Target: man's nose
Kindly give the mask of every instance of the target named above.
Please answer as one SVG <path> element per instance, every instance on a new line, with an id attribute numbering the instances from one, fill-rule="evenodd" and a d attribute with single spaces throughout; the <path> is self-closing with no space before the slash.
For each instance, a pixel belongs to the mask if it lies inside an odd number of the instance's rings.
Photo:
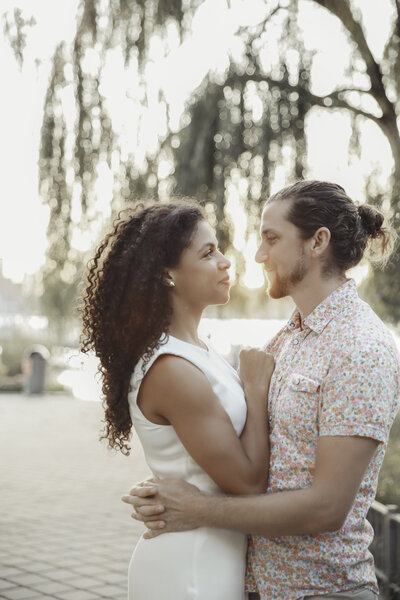
<path id="1" fill-rule="evenodd" d="M 265 244 L 261 244 L 258 249 L 255 255 L 255 261 L 260 264 L 264 263 L 268 259 L 268 255 L 267 250 L 264 245 Z"/>

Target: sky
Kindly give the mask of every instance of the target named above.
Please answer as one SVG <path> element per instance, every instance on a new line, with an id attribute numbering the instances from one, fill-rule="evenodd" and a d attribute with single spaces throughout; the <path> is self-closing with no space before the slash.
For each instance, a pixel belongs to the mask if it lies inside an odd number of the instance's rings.
<path id="1" fill-rule="evenodd" d="M 0 17 L 16 7 L 21 8 L 26 16 L 34 16 L 38 24 L 29 31 L 23 68 L 19 69 L 9 45 L 0 30 L 0 74 L 3 84 L 0 96 L 0 254 L 4 275 L 19 283 L 26 275 L 33 274 L 44 263 L 48 210 L 38 193 L 37 164 L 43 104 L 54 48 L 61 40 L 72 41 L 76 26 L 75 19 L 78 0 L 1 0 Z M 148 76 L 155 89 L 160 85 L 174 107 L 177 123 L 189 92 L 199 84 L 210 68 L 222 70 L 227 63 L 228 52 L 238 52 L 237 30 L 239 26 L 255 24 L 263 18 L 264 3 L 259 0 L 206 0 L 194 18 L 194 35 L 180 47 L 173 46 L 168 56 L 164 56 L 161 46 L 154 42 Z M 348 145 L 351 134 L 351 122 L 347 115 L 315 109 L 308 120 L 308 177 L 333 181 L 342 184 L 355 201 L 363 201 L 364 174 L 378 169 L 380 182 L 384 186 L 390 175 L 392 160 L 388 143 L 374 124 L 365 125 L 361 140 L 363 149 L 360 159 L 348 164 Z M 325 11 L 317 10 L 308 0 L 301 0 L 300 25 L 304 30 L 306 45 L 311 49 L 318 49 L 313 66 L 313 91 L 318 94 L 328 94 L 343 77 L 348 49 L 346 38 L 337 21 Z M 367 38 L 377 59 L 381 57 L 393 13 L 391 0 L 356 0 L 353 4 L 361 7 Z M 259 287 L 264 281 L 259 265 L 255 265 L 253 258 L 257 243 L 256 235 L 249 238 L 247 245 L 243 243 L 243 211 L 240 200 L 243 191 L 239 185 L 229 191 L 229 204 L 236 226 L 235 235 L 236 245 L 245 253 L 247 269 L 243 282 L 250 287 Z M 104 81 L 115 127 L 129 136 L 126 116 L 130 106 L 114 81 L 126 79 L 118 49 L 110 58 Z M 148 147 L 155 143 L 158 125 L 156 104 L 149 114 L 145 131 Z M 105 172 L 99 199 L 107 212 L 111 192 L 110 175 Z M 285 185 L 286 171 L 282 168 L 277 170 L 272 192 Z M 76 246 L 84 249 L 92 242 L 89 236 L 74 239 Z"/>

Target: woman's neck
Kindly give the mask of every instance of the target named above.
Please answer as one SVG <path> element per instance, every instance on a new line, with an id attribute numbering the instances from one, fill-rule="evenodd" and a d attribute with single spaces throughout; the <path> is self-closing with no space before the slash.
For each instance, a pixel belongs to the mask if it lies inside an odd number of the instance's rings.
<path id="1" fill-rule="evenodd" d="M 198 327 L 202 313 L 196 315 L 187 311 L 178 311 L 174 310 L 171 319 L 168 332 L 173 336 L 189 343 L 201 346 L 203 346 L 198 337 Z"/>

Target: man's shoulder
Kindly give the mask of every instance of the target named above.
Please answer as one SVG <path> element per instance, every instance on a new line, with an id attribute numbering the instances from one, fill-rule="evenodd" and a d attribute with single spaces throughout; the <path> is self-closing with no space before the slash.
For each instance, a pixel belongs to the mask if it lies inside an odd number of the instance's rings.
<path id="1" fill-rule="evenodd" d="M 387 327 L 374 311 L 369 304 L 360 299 L 360 300 L 342 311 L 328 326 L 330 331 L 335 333 L 336 342 L 335 346 L 339 352 L 347 354 L 355 352 L 368 353 L 382 352 L 387 355 L 390 355 L 397 363 L 399 360 L 399 354 L 393 336 Z"/>

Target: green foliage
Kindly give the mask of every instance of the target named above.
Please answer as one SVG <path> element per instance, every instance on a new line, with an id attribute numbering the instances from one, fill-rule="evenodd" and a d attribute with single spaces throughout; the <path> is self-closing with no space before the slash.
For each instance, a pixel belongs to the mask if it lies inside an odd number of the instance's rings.
<path id="1" fill-rule="evenodd" d="M 55 365 L 51 355 L 54 350 L 51 337 L 50 332 L 37 334 L 28 335 L 16 326 L 8 335 L 0 339 L 0 393 L 5 392 L 22 392 L 24 384 L 24 362 L 32 349 L 42 345 L 51 350 L 49 359 L 46 366 L 45 390 L 49 392 L 54 392 L 65 391 L 65 389 L 57 380 L 57 375 L 66 367 L 61 367 L 59 363 Z"/>
<path id="2" fill-rule="evenodd" d="M 269 194 L 271 182 L 277 166 L 283 163 L 282 150 L 284 146 L 293 148 L 294 161 L 287 170 L 289 179 L 301 178 L 304 174 L 306 155 L 306 140 L 304 135 L 305 119 L 312 106 L 308 99 L 293 90 L 293 86 L 300 85 L 308 90 L 311 56 L 304 48 L 297 26 L 297 2 L 293 2 L 283 18 L 274 9 L 261 24 L 249 30 L 243 28 L 239 33 L 243 49 L 241 56 L 231 61 L 225 75 L 209 75 L 194 94 L 184 117 L 185 124 L 178 134 L 167 137 L 163 145 L 163 151 L 167 146 L 174 163 L 172 190 L 179 195 L 195 197 L 214 211 L 217 233 L 221 249 L 235 253 L 232 243 L 232 226 L 227 217 L 225 210 L 228 185 L 236 186 L 239 180 L 246 180 L 248 190 L 242 201 L 248 215 L 248 233 L 257 229 L 262 206 Z M 279 60 L 271 64 L 263 59 L 269 42 L 269 28 L 275 27 L 278 16 L 281 35 L 279 42 L 280 53 Z"/>
<path id="3" fill-rule="evenodd" d="M 2 349 L 0 356 L 0 390 L 13 391 L 20 391 L 22 388 L 22 363 L 30 347 L 41 342 L 39 338 L 34 336 L 30 336 L 23 333 L 16 327 L 8 336 L 0 340 L 0 345 Z"/>
<path id="4" fill-rule="evenodd" d="M 35 18 L 25 19 L 23 15 L 23 11 L 19 8 L 15 8 L 13 12 L 9 11 L 3 14 L 3 28 L 5 36 L 9 41 L 14 53 L 16 59 L 20 67 L 22 67 L 26 42 L 27 32 L 28 28 L 34 26 L 36 23 Z"/>
<path id="5" fill-rule="evenodd" d="M 384 269 L 374 266 L 372 275 L 362 283 L 361 292 L 364 299 L 373 306 L 374 309 L 385 322 L 395 325 L 400 324 L 400 248 L 397 248 L 391 257 Z"/>
<path id="6" fill-rule="evenodd" d="M 393 29 L 389 34 L 381 62 L 377 62 L 368 44 L 362 22 L 362 9 L 356 11 L 352 4 L 338 0 L 312 0 L 317 18 L 319 11 L 329 12 L 332 19 L 339 19 L 353 49 L 344 78 L 331 93 L 321 96 L 314 94 L 310 82 L 314 55 L 307 50 L 298 24 L 301 6 L 296 0 L 280 4 L 265 1 L 265 19 L 251 28 L 241 27 L 237 33 L 238 50 L 229 59 L 225 73 L 210 72 L 188 102 L 180 127 L 173 129 L 169 118 L 170 108 L 161 91 L 158 106 L 165 116 L 164 131 L 159 133 L 159 145 L 140 160 L 137 156 L 143 134 L 139 123 L 136 140 L 132 139 L 132 147 L 122 149 L 102 90 L 102 80 L 109 52 L 121 50 L 127 74 L 136 79 L 134 105 L 139 116 L 149 107 L 146 67 L 151 59 L 151 42 L 155 37 L 168 50 L 168 33 L 173 27 L 182 41 L 190 35 L 193 16 L 203 0 L 80 0 L 75 38 L 72 44 L 61 43 L 56 50 L 43 113 L 40 165 L 40 192 L 50 207 L 47 262 L 42 274 L 43 306 L 55 324 L 72 315 L 76 287 L 81 275 L 82 257 L 74 250 L 72 241 L 74 230 L 87 231 L 100 217 L 96 191 L 99 167 L 106 164 L 113 180 L 112 215 L 127 203 L 150 197 L 164 202 L 174 194 L 197 197 L 214 220 L 222 249 L 236 255 L 237 265 L 244 264 L 232 245 L 232 225 L 225 211 L 228 188 L 245 181 L 247 188 L 240 192 L 240 200 L 248 216 L 248 234 L 256 229 L 262 203 L 266 198 L 277 167 L 284 167 L 287 182 L 303 177 L 307 167 L 307 142 L 304 130 L 308 113 L 315 105 L 326 111 L 344 111 L 352 116 L 353 133 L 349 150 L 357 155 L 360 148 L 360 131 L 367 119 L 376 124 L 389 141 L 394 159 L 393 180 L 384 191 L 398 229 L 400 221 L 400 137 L 397 123 L 400 49 L 400 4 L 393 0 Z M 380 314 L 395 321 L 400 319 L 397 300 L 400 289 L 398 262 L 396 257 L 386 271 L 374 271 L 366 292 Z M 18 60 L 22 61 L 27 23 L 18 11 L 6 17 L 5 26 Z M 64 108 L 66 97 L 75 97 L 75 112 L 72 118 Z M 161 176 L 159 166 L 167 161 L 170 165 L 170 175 Z M 121 81 L 121 96 L 126 92 Z"/>
<path id="7" fill-rule="evenodd" d="M 21 334 L 17 329 L 13 334 L 13 335 L 0 341 L 3 350 L 1 357 L 2 363 L 4 367 L 3 372 L 4 375 L 13 376 L 22 373 L 22 362 L 24 354 L 29 346 L 33 344 L 34 340 L 31 338 Z"/>
<path id="8" fill-rule="evenodd" d="M 104 161 L 111 169 L 112 153 L 119 149 L 101 91 L 101 77 L 108 51 L 118 46 L 124 54 L 126 67 L 132 61 L 144 64 L 150 37 L 158 28 L 162 34 L 168 20 L 175 20 L 183 31 L 183 11 L 182 0 L 137 1 L 129 0 L 111 0 L 103 4 L 97 0 L 82 0 L 79 10 L 76 35 L 72 45 L 61 43 L 55 51 L 52 71 L 44 105 L 39 166 L 40 191 L 44 200 L 50 207 L 47 260 L 40 279 L 42 290 L 42 307 L 50 320 L 50 325 L 61 332 L 75 312 L 77 286 L 82 277 L 82 255 L 73 248 L 71 242 L 74 228 L 83 232 L 99 217 L 95 188 L 98 167 Z M 119 171 L 115 173 L 116 187 L 122 191 L 121 196 L 140 197 L 149 190 L 129 161 L 121 162 Z M 67 120 L 64 104 L 71 91 L 75 97 L 75 113 L 73 122 Z M 86 65 L 88 51 L 95 49 L 99 60 L 95 69 Z M 74 197 L 79 203 L 78 217 L 72 218 Z M 185 3 L 189 12 L 197 3 Z M 115 210 L 121 207 L 117 200 Z"/>

